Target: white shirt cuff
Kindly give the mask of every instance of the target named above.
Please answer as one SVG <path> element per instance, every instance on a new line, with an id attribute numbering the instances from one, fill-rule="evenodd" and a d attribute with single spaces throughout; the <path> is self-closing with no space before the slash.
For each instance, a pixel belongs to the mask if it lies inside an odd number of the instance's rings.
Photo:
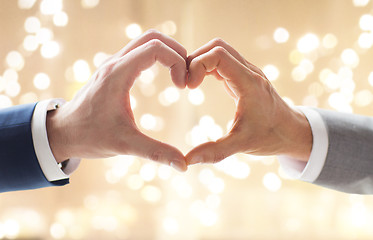
<path id="1" fill-rule="evenodd" d="M 62 99 L 51 99 L 49 100 L 41 101 L 36 105 L 31 123 L 32 133 L 33 142 L 36 155 L 40 166 L 44 174 L 48 181 L 54 181 L 68 178 L 71 173 L 76 170 L 80 163 L 80 159 L 72 158 L 64 162 L 63 171 L 60 166 L 55 159 L 51 150 L 48 139 L 46 125 L 46 121 L 47 111 L 54 110 L 59 106 L 66 102 Z"/>
<path id="2" fill-rule="evenodd" d="M 308 182 L 314 182 L 318 177 L 323 169 L 328 150 L 328 135 L 327 131 L 326 126 L 320 114 L 316 111 L 311 108 L 305 107 L 296 107 L 303 112 L 307 119 L 310 125 L 312 131 L 313 139 L 313 144 L 311 153 L 308 162 L 304 162 L 296 159 L 285 156 L 278 156 L 279 163 L 286 174 L 293 178 Z"/>

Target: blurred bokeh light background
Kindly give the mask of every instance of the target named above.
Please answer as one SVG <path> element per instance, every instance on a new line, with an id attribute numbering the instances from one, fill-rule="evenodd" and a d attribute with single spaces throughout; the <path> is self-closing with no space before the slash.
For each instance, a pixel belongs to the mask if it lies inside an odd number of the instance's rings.
<path id="1" fill-rule="evenodd" d="M 191 52 L 215 37 L 222 37 L 250 61 L 262 69 L 289 104 L 310 106 L 368 115 L 372 114 L 373 98 L 373 2 L 368 0 L 183 0 L 0 0 L 0 108 L 57 97 L 69 100 L 108 55 L 115 53 L 131 40 L 151 27 L 175 38 Z M 0 194 L 0 239 L 154 239 L 158 240 L 179 239 L 199 240 L 284 239 L 373 239 L 373 197 L 345 194 L 290 179 L 282 171 L 275 157 L 258 157 L 246 155 L 235 155 L 215 165 L 201 165 L 190 167 L 187 173 L 179 173 L 168 167 L 135 157 L 125 156 L 99 160 L 84 160 L 72 177 L 70 186 Z M 132 105 L 138 125 L 146 134 L 176 146 L 186 153 L 195 145 L 221 137 L 226 132 L 235 111 L 235 104 L 224 91 L 222 83 L 209 76 L 197 90 L 178 90 L 172 84 L 167 70 L 157 64 L 141 74 L 132 91 Z"/>

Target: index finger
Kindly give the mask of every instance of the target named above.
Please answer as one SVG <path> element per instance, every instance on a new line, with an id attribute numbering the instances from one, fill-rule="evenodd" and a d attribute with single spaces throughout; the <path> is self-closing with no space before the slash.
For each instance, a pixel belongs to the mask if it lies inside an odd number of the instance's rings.
<path id="1" fill-rule="evenodd" d="M 151 40 L 155 39 L 160 41 L 162 42 L 179 54 L 182 58 L 187 59 L 187 50 L 179 43 L 174 39 L 156 30 L 150 29 L 143 34 L 141 35 L 137 38 L 131 41 L 124 47 L 122 49 L 105 60 L 101 65 L 110 64 L 127 54 L 131 51 L 144 44 Z"/>
<path id="2" fill-rule="evenodd" d="M 240 62 L 243 64 L 245 64 L 246 60 L 245 59 L 242 55 L 226 42 L 223 40 L 219 38 L 215 38 L 193 52 L 193 53 L 188 56 L 188 58 L 187 62 L 189 63 L 196 57 L 208 52 L 214 48 L 219 46 L 224 48 L 225 49 L 235 58 Z"/>
<path id="3" fill-rule="evenodd" d="M 113 72 L 116 72 L 120 79 L 124 78 L 121 76 L 127 76 L 126 87 L 129 90 L 132 86 L 135 80 L 142 71 L 150 67 L 158 60 L 164 66 L 169 68 L 172 80 L 177 87 L 181 88 L 185 88 L 186 84 L 187 71 L 186 70 L 186 63 L 185 59 L 181 57 L 178 53 L 168 46 L 161 41 L 156 39 L 153 39 L 142 45 L 134 49 L 130 52 L 119 59 L 113 68 Z"/>
<path id="4" fill-rule="evenodd" d="M 176 52 L 183 58 L 186 59 L 187 57 L 187 52 L 185 48 L 179 43 L 174 39 L 156 30 L 151 29 L 147 31 L 143 34 L 137 38 L 128 43 L 123 49 L 118 52 L 118 57 L 124 56 L 126 54 L 138 47 L 153 39 L 158 39 Z"/>
<path id="5" fill-rule="evenodd" d="M 193 59 L 190 64 L 189 69 L 189 78 L 187 83 L 189 88 L 195 88 L 199 86 L 202 82 L 206 74 L 211 71 L 215 70 L 227 81 L 236 89 L 232 89 L 235 93 L 243 91 L 244 89 L 248 87 L 245 81 L 247 77 L 252 75 L 252 71 L 247 68 L 229 53 L 225 48 L 221 47 L 216 47 L 211 50 Z"/>
<path id="6" fill-rule="evenodd" d="M 237 51 L 229 44 L 227 42 L 220 38 L 215 38 L 203 46 L 194 51 L 193 53 L 189 55 L 187 60 L 188 66 L 191 61 L 195 58 L 203 54 L 208 52 L 214 48 L 217 47 L 222 47 L 228 51 L 232 56 L 242 64 L 254 72 L 265 77 L 264 73 L 261 71 L 262 70 L 249 62 Z"/>

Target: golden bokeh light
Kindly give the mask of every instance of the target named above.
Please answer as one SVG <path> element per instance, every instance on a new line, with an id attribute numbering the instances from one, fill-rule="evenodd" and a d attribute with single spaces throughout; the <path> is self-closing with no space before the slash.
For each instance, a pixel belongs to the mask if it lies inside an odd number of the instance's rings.
<path id="1" fill-rule="evenodd" d="M 331 49 L 336 47 L 338 43 L 338 39 L 337 38 L 334 34 L 329 33 L 327 34 L 323 37 L 322 42 L 323 47 L 327 49 Z"/>
<path id="2" fill-rule="evenodd" d="M 7 96 L 2 94 L 0 94 L 0 108 L 2 108 L 11 107 L 13 104 L 12 100 Z"/>
<path id="3" fill-rule="evenodd" d="M 139 79 L 142 83 L 147 84 L 151 84 L 153 81 L 155 77 L 155 75 L 153 71 L 151 70 L 153 69 L 148 69 L 143 71 L 142 71 L 139 77 Z"/>
<path id="4" fill-rule="evenodd" d="M 93 59 L 94 66 L 97 67 L 98 67 L 106 61 L 110 56 L 109 54 L 103 52 L 100 52 L 96 53 Z"/>
<path id="5" fill-rule="evenodd" d="M 279 77 L 280 73 L 277 67 L 271 64 L 264 66 L 262 70 L 265 75 L 268 79 L 268 80 L 273 81 L 274 81 Z"/>
<path id="6" fill-rule="evenodd" d="M 359 36 L 358 43 L 361 48 L 368 49 L 372 47 L 373 45 L 373 33 L 370 33 L 364 32 Z"/>
<path id="7" fill-rule="evenodd" d="M 355 7 L 364 7 L 371 1 L 369 0 L 353 0 L 353 3 Z"/>
<path id="8" fill-rule="evenodd" d="M 15 81 L 12 81 L 10 82 L 6 85 L 5 90 L 6 95 L 8 95 L 10 97 L 14 97 L 18 96 L 21 90 L 21 87 L 19 83 Z"/>
<path id="9" fill-rule="evenodd" d="M 289 37 L 289 32 L 284 28 L 280 27 L 278 28 L 274 31 L 273 37 L 274 39 L 277 43 L 284 43 L 288 41 Z"/>
<path id="10" fill-rule="evenodd" d="M 341 54 L 341 59 L 344 64 L 350 67 L 355 68 L 359 63 L 359 57 L 355 50 L 348 48 L 350 49 L 345 49 Z"/>
<path id="11" fill-rule="evenodd" d="M 21 9 L 29 9 L 33 7 L 37 0 L 18 0 L 18 7 Z"/>
<path id="12" fill-rule="evenodd" d="M 177 26 L 175 22 L 171 20 L 168 20 L 161 24 L 161 32 L 167 35 L 173 36 L 174 35 L 177 33 Z"/>
<path id="13" fill-rule="evenodd" d="M 308 33 L 298 40 L 297 46 L 298 50 L 302 53 L 309 53 L 314 50 L 315 50 L 319 47 L 320 43 L 318 36 L 313 33 Z"/>
<path id="14" fill-rule="evenodd" d="M 205 98 L 203 91 L 201 89 L 197 88 L 197 89 L 190 90 L 188 94 L 188 98 L 191 104 L 192 103 L 194 105 L 200 105 L 204 102 Z"/>
<path id="15" fill-rule="evenodd" d="M 25 31 L 29 33 L 37 33 L 41 27 L 41 25 L 40 21 L 37 17 L 33 16 L 27 18 L 24 24 Z"/>
<path id="16" fill-rule="evenodd" d="M 89 65 L 87 61 L 80 59 L 78 60 L 76 60 L 73 65 L 73 71 L 75 80 L 78 82 L 84 83 L 85 82 L 90 78 L 91 74 L 90 66 Z"/>
<path id="17" fill-rule="evenodd" d="M 369 14 L 365 14 L 361 16 L 359 23 L 361 29 L 365 31 L 372 31 L 373 29 L 373 15 Z"/>
<path id="18" fill-rule="evenodd" d="M 93 8 L 97 6 L 100 2 L 100 0 L 81 0 L 81 4 L 83 8 Z"/>
<path id="19" fill-rule="evenodd" d="M 29 35 L 27 36 L 26 36 L 23 42 L 23 46 L 25 50 L 30 51 L 34 51 L 39 47 L 39 43 L 37 37 L 33 35 Z"/>
<path id="20" fill-rule="evenodd" d="M 63 7 L 63 0 L 42 0 L 40 4 L 40 11 L 42 14 L 49 15 L 53 15 L 61 11 Z"/>
<path id="21" fill-rule="evenodd" d="M 44 73 L 40 73 L 36 74 L 33 81 L 35 88 L 39 89 L 40 90 L 44 90 L 48 88 L 50 84 L 50 79 L 48 75 Z"/>
<path id="22" fill-rule="evenodd" d="M 142 34 L 142 29 L 140 25 L 136 23 L 131 23 L 133 24 L 129 24 L 126 28 L 126 34 L 128 38 L 133 39 L 137 37 Z"/>
<path id="23" fill-rule="evenodd" d="M 52 40 L 53 38 L 53 32 L 48 28 L 39 28 L 36 33 L 36 37 L 38 41 L 40 44 L 44 44 Z"/>
<path id="24" fill-rule="evenodd" d="M 282 185 L 282 181 L 281 180 L 275 173 L 269 172 L 270 173 L 266 173 L 263 178 L 263 184 L 269 191 L 274 192 L 275 192 L 279 191 Z"/>
<path id="25" fill-rule="evenodd" d="M 370 85 L 373 86 L 373 71 L 371 72 L 370 73 L 368 79 Z"/>
<path id="26" fill-rule="evenodd" d="M 55 13 L 53 18 L 53 22 L 56 26 L 63 27 L 67 25 L 68 23 L 68 16 L 65 12 L 61 11 L 56 13 Z"/>
<path id="27" fill-rule="evenodd" d="M 167 87 L 166 89 L 159 94 L 158 98 L 160 103 L 165 106 L 168 106 L 178 101 L 180 97 L 180 95 L 179 90 L 175 87 Z"/>
<path id="28" fill-rule="evenodd" d="M 22 55 L 18 52 L 16 51 L 13 51 L 9 52 L 6 58 L 6 61 L 8 65 L 8 67 L 12 68 L 18 71 L 20 71 L 24 66 L 24 59 Z"/>
<path id="29" fill-rule="evenodd" d="M 149 130 L 155 129 L 156 125 L 157 125 L 157 121 L 156 117 L 151 114 L 144 114 L 140 119 L 140 124 L 144 129 Z"/>
<path id="30" fill-rule="evenodd" d="M 44 43 L 41 48 L 40 50 L 41 54 L 44 58 L 53 58 L 57 56 L 60 52 L 60 46 L 57 42 L 53 41 L 49 41 L 45 43 Z"/>
<path id="31" fill-rule="evenodd" d="M 163 227 L 167 233 L 172 235 L 176 234 L 179 230 L 180 227 L 179 224 L 176 219 L 169 217 L 168 217 L 163 220 Z"/>
<path id="32" fill-rule="evenodd" d="M 96 69 L 103 64 L 116 52 L 148 29 L 155 29 L 174 38 L 185 47 L 189 54 L 217 36 L 227 41 L 249 61 L 261 69 L 290 106 L 304 105 L 372 116 L 373 92 L 373 72 L 371 64 L 373 53 L 373 20 L 371 0 L 287 1 L 285 5 L 282 1 L 208 0 L 204 1 L 172 0 L 149 1 L 49 0 L 3 0 L 0 10 L 2 37 L 0 73 L 0 108 L 52 98 L 63 98 L 68 101 L 92 76 Z M 373 201 L 372 197 L 340 193 L 291 179 L 279 165 L 276 157 L 254 156 L 246 154 L 235 154 L 216 164 L 199 164 L 190 166 L 186 173 L 180 173 L 166 165 L 131 156 L 120 156 L 98 160 L 83 160 L 79 168 L 71 177 L 71 184 L 65 187 L 2 194 L 0 198 L 0 239 L 186 239 L 190 240 L 245 239 L 304 239 L 308 240 L 341 239 L 373 239 Z M 135 122 L 141 131 L 153 138 L 175 146 L 184 154 L 200 144 L 218 140 L 232 128 L 235 108 L 234 102 L 224 90 L 222 82 L 209 75 L 197 89 L 180 89 L 173 85 L 168 71 L 159 63 L 138 75 L 129 96 Z"/>
<path id="33" fill-rule="evenodd" d="M 13 69 L 6 69 L 3 74 L 3 80 L 4 80 L 6 84 L 13 82 L 17 82 L 19 77 L 19 74 Z"/>

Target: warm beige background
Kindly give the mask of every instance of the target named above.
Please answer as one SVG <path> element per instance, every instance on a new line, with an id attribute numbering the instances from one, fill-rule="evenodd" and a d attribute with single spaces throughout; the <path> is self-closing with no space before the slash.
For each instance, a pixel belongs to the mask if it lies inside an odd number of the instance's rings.
<path id="1" fill-rule="evenodd" d="M 250 61 L 262 68 L 273 64 L 279 71 L 279 77 L 272 81 L 280 94 L 297 105 L 309 105 L 370 115 L 372 111 L 373 73 L 370 85 L 368 79 L 372 70 L 373 51 L 370 47 L 364 48 L 357 42 L 362 33 L 372 33 L 359 27 L 360 16 L 372 13 L 372 3 L 368 0 L 318 0 L 314 1 L 280 0 L 127 0 L 88 1 L 64 0 L 62 9 L 69 17 L 65 27 L 54 26 L 53 15 L 45 15 L 40 10 L 40 0 L 33 4 L 30 9 L 20 9 L 18 3 L 30 1 L 0 0 L 0 105 L 5 106 L 11 100 L 13 105 L 55 97 L 70 99 L 83 84 L 74 79 L 72 67 L 78 59 L 86 60 L 92 73 L 95 68 L 93 58 L 97 52 L 114 53 L 130 41 L 126 33 L 126 27 L 133 22 L 139 24 L 143 30 L 154 28 L 170 33 L 190 52 L 215 37 L 221 37 L 230 43 Z M 84 160 L 72 177 L 70 186 L 0 194 L 0 238 L 39 239 L 186 239 L 194 240 L 293 239 L 373 239 L 373 199 L 368 196 L 358 196 L 341 193 L 286 178 L 274 157 L 258 158 L 241 155 L 225 161 L 218 167 L 204 165 L 191 167 L 187 173 L 181 174 L 146 160 L 124 157 L 105 160 Z M 234 114 L 234 103 L 225 93 L 220 83 L 209 77 L 200 88 L 206 97 L 202 105 L 192 105 L 188 99 L 189 90 L 179 91 L 180 96 L 177 102 L 165 107 L 158 100 L 158 95 L 166 88 L 172 86 L 166 70 L 159 66 L 154 81 L 147 83 L 139 81 L 135 86 L 132 93 L 137 103 L 134 113 L 139 123 L 143 114 L 150 113 L 164 123 L 157 131 L 145 130 L 149 135 L 173 144 L 186 153 L 192 147 L 186 137 L 204 115 L 210 115 L 216 122 L 214 133 L 219 133 L 219 127 L 225 131 L 227 124 Z M 44 27 L 53 32 L 53 38 L 60 46 L 60 53 L 49 60 L 40 55 L 40 47 L 33 51 L 26 51 L 23 46 L 24 37 L 36 34 L 25 32 L 24 21 L 31 16 L 36 16 Z M 19 77 L 9 81 L 9 65 L 6 60 L 10 51 L 18 51 L 24 58 L 24 67 L 16 69 Z M 311 53 L 301 54 L 297 48 L 298 41 L 308 33 L 314 33 L 321 42 Z M 48 74 L 51 80 L 50 86 L 44 90 L 37 89 L 32 81 L 39 71 Z M 303 81 L 294 81 L 292 73 L 302 59 L 309 59 L 296 69 L 311 65 L 311 70 Z M 272 35 L 279 26 L 288 30 L 290 37 L 286 43 L 277 43 Z M 353 49 L 360 61 L 348 63 L 353 56 L 341 61 L 341 55 L 345 49 Z M 328 33 L 337 38 L 337 44 L 328 50 L 323 44 Z M 373 42 L 368 36 L 367 45 Z M 87 9 L 89 3 L 96 5 Z"/>

